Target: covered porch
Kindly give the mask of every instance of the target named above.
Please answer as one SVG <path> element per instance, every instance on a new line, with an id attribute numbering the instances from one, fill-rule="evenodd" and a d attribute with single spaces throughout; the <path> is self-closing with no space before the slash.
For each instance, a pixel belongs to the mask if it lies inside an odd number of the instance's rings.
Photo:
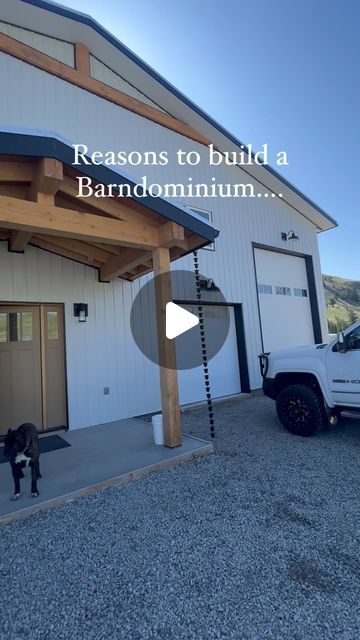
<path id="1" fill-rule="evenodd" d="M 9 463 L 0 463 L 0 523 L 27 516 L 42 510 L 54 507 L 62 503 L 112 486 L 119 485 L 152 472 L 168 468 L 172 466 L 212 452 L 213 448 L 211 443 L 184 435 L 180 446 L 174 449 L 154 445 L 151 423 L 137 419 L 129 419 L 79 430 L 64 432 L 58 434 L 65 443 L 71 445 L 61 449 L 49 451 L 40 455 L 40 466 L 42 477 L 38 482 L 40 495 L 37 499 L 30 496 L 30 470 L 26 469 L 21 484 L 21 499 L 15 502 L 10 501 L 13 491 L 13 483 Z M 41 441 L 55 437 L 49 434 L 40 436 Z"/>
<path id="2" fill-rule="evenodd" d="M 183 206 L 151 196 L 124 198 L 78 198 L 77 176 L 88 175 L 95 184 L 118 184 L 120 179 L 134 187 L 133 182 L 104 166 L 85 165 L 75 169 L 72 165 L 73 151 L 72 146 L 49 133 L 8 131 L 0 134 L 0 239 L 7 243 L 9 252 L 26 253 L 29 245 L 96 269 L 102 287 L 118 277 L 131 282 L 147 272 L 162 276 L 155 287 L 158 349 L 167 365 L 160 368 L 161 405 L 163 416 L 165 443 L 166 447 L 178 447 L 181 443 L 181 430 L 175 350 L 174 343 L 165 337 L 165 304 L 172 300 L 171 283 L 169 272 L 172 261 L 214 240 L 217 233 L 211 225 Z M 41 366 L 41 379 L 46 381 L 46 357 L 42 351 Z M 46 415 L 49 410 L 43 393 L 42 408 L 43 422 L 46 426 Z M 3 298 L 0 286 L 0 304 L 14 302 Z M 45 302 L 59 302 L 53 299 Z"/>

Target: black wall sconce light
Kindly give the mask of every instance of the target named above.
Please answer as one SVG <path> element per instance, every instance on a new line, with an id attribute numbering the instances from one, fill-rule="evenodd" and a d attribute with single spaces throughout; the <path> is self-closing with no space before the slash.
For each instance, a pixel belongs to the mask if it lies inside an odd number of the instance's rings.
<path id="1" fill-rule="evenodd" d="M 204 279 L 206 278 L 200 278 L 200 283 L 199 281 L 200 289 L 208 291 L 218 291 L 220 290 L 217 286 L 212 278 Z"/>
<path id="2" fill-rule="evenodd" d="M 86 322 L 86 320 L 88 316 L 88 304 L 80 303 L 74 303 L 74 316 L 77 317 L 79 322 Z"/>
<path id="3" fill-rule="evenodd" d="M 286 233 L 284 232 L 281 233 L 281 238 L 283 241 L 294 240 L 294 241 L 299 240 L 299 236 L 296 234 L 294 230 L 290 230 L 290 231 Z"/>

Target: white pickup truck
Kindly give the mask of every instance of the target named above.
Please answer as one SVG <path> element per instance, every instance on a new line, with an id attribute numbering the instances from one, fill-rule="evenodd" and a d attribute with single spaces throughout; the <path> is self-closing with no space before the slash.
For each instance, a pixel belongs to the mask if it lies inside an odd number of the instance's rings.
<path id="1" fill-rule="evenodd" d="M 260 354 L 260 366 L 263 379 L 263 390 L 265 394 L 276 401 L 277 414 L 284 427 L 293 434 L 303 436 L 310 436 L 331 424 L 335 424 L 342 411 L 360 411 L 360 321 L 341 333 L 329 343 L 288 349 Z"/>

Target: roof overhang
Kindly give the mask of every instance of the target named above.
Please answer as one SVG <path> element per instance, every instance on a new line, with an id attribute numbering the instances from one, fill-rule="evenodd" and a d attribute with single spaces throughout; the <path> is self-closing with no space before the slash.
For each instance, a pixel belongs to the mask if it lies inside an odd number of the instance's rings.
<path id="1" fill-rule="evenodd" d="M 54 158 L 73 168 L 74 156 L 74 150 L 71 143 L 60 138 L 54 132 L 25 130 L 2 130 L 0 134 L 0 155 L 11 155 Z M 191 232 L 202 237 L 205 242 L 212 243 L 220 232 L 211 224 L 184 206 L 166 199 L 150 196 L 138 197 L 133 193 L 132 200 L 147 209 L 186 228 Z M 131 189 L 136 185 L 136 181 L 124 173 L 120 173 L 102 164 L 98 165 L 80 163 L 79 173 L 90 177 L 94 180 L 105 185 L 122 183 L 129 184 Z"/>
<path id="2" fill-rule="evenodd" d="M 70 42 L 81 41 L 102 61 L 129 81 L 164 108 L 171 115 L 190 126 L 212 142 L 221 151 L 234 151 L 247 150 L 246 146 L 179 91 L 93 19 L 87 15 L 45 0 L 2 0 L 1 14 L 3 20 Z M 304 194 L 271 167 L 252 164 L 241 168 L 270 191 L 283 194 L 282 200 L 315 225 L 318 231 L 324 231 L 337 226 L 337 222 Z"/>
<path id="3" fill-rule="evenodd" d="M 131 190 L 135 184 L 128 176 L 124 176 L 103 165 L 83 164 L 79 167 L 73 167 L 74 151 L 70 143 L 60 139 L 50 132 L 2 131 L 0 135 L 0 239 L 9 241 L 9 248 L 14 251 L 23 251 L 28 243 L 38 247 L 98 268 L 101 280 L 108 280 L 118 276 L 132 280 L 152 270 L 152 252 L 160 246 L 169 249 L 170 259 L 175 260 L 213 241 L 219 233 L 213 226 L 182 206 L 163 199 L 146 196 L 99 198 L 92 196 L 84 198 L 78 197 L 78 176 L 85 175 L 91 178 L 93 184 L 129 184 Z"/>

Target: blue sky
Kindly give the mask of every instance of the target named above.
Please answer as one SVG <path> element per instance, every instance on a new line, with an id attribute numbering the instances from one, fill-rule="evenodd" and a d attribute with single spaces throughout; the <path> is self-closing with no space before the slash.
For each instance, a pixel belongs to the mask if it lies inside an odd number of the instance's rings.
<path id="1" fill-rule="evenodd" d="M 109 0 L 61 0 L 63 4 L 90 14 L 147 62 L 246 144 L 252 143 L 256 149 L 267 142 L 270 150 L 286 149 L 291 163 L 280 172 L 339 222 L 339 228 L 319 235 L 319 242 L 323 272 L 360 280 L 359 240 L 360 236 L 360 209 L 359 202 L 360 168 L 357 163 L 360 145 L 360 1 L 352 0 L 224 0 Z"/>

